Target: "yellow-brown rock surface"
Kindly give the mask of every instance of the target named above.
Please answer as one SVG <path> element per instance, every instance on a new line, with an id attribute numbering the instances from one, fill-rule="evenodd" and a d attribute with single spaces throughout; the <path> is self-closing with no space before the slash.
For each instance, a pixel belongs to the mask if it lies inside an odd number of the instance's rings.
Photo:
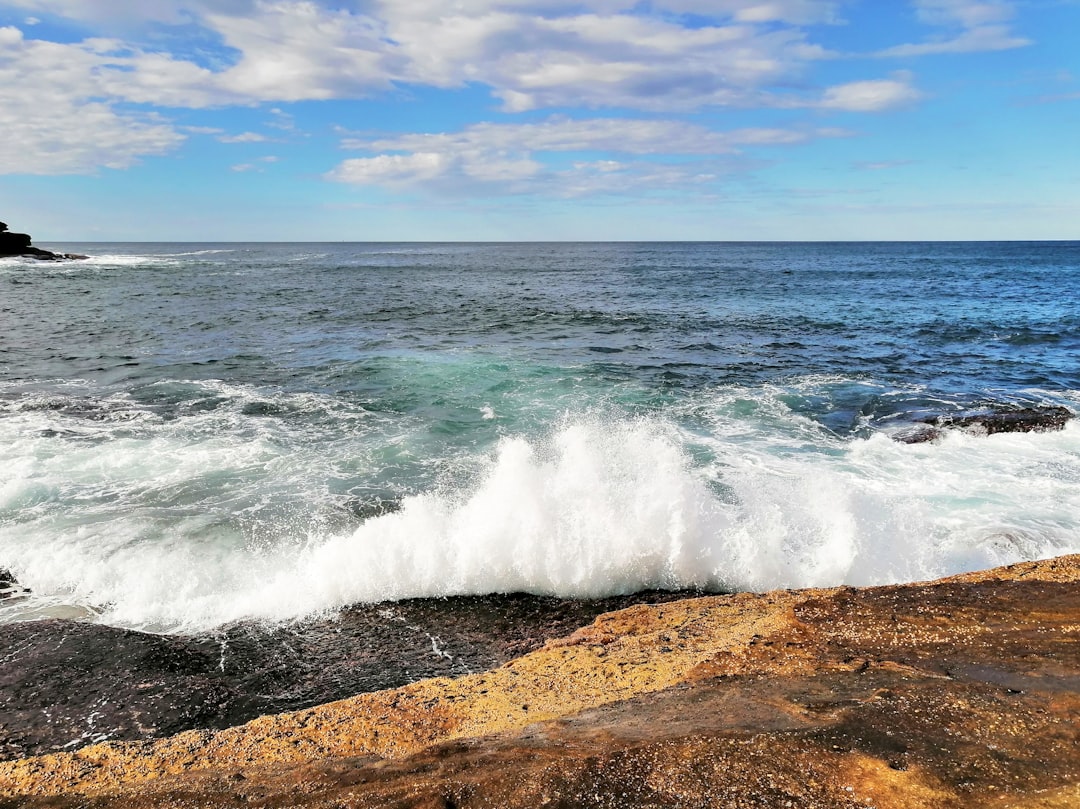
<path id="1" fill-rule="evenodd" d="M 434 679 L 251 722 L 216 733 L 194 731 L 153 742 L 93 745 L 79 751 L 0 763 L 0 807 L 266 806 L 271 807 L 1001 807 L 1080 807 L 1080 555 L 919 584 L 862 589 L 844 588 L 698 598 L 608 613 L 580 631 L 492 671 L 455 679 Z"/>

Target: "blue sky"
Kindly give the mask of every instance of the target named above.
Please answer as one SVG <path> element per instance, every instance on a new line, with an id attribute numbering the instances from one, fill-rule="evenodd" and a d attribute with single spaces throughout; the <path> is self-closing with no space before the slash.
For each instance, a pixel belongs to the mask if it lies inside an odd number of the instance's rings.
<path id="1" fill-rule="evenodd" d="M 41 242 L 112 240 L 1071 239 L 1080 239 L 1080 0 L 277 0 L 0 0 L 0 218 Z"/>

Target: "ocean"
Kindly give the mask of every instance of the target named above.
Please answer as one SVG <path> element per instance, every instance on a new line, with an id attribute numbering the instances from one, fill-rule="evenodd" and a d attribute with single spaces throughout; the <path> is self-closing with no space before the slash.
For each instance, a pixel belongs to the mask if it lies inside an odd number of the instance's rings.
<path id="1" fill-rule="evenodd" d="M 930 443 L 904 444 L 892 438 L 921 419 L 988 408 L 1054 405 L 1080 411 L 1080 242 L 987 243 L 65 244 L 57 249 L 92 255 L 88 261 L 52 263 L 0 258 L 0 564 L 31 594 L 0 601 L 0 623 L 56 616 L 171 634 L 205 633 L 235 621 L 282 623 L 377 601 L 518 592 L 576 598 L 676 589 L 720 591 L 905 582 L 1080 550 L 1080 423 L 1056 432 L 975 435 L 955 430 Z"/>

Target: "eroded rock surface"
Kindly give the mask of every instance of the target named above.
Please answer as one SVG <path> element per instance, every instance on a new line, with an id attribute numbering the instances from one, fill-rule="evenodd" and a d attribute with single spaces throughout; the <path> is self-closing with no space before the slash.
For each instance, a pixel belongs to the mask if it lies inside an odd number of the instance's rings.
<path id="1" fill-rule="evenodd" d="M 440 678 L 256 721 L 215 733 L 194 731 L 145 745 L 108 744 L 0 765 L 0 805 L 71 807 L 227 806 L 306 807 L 877 807 L 881 809 L 931 807 L 1076 807 L 1080 800 L 1080 555 L 925 584 L 701 598 L 622 610 L 492 671 L 452 679 Z"/>
<path id="2" fill-rule="evenodd" d="M 241 624 L 226 628 L 211 637 L 168 637 L 67 620 L 31 621 L 0 626 L 0 760 L 70 749 L 105 740 L 147 740 L 191 729 L 222 729 L 267 714 L 307 707 L 362 693 L 395 687 L 430 677 L 464 675 L 498 666 L 592 621 L 597 615 L 644 601 L 656 602 L 678 598 L 676 593 L 646 593 L 598 600 L 566 600 L 518 595 L 419 600 L 350 608 L 334 619 L 312 620 L 275 628 Z M 24 591 L 11 575 L 0 570 L 0 597 L 18 598 Z"/>

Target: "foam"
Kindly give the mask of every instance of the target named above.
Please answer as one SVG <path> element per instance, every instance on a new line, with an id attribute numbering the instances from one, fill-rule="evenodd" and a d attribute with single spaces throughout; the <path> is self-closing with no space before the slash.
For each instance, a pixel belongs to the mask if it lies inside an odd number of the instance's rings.
<path id="1" fill-rule="evenodd" d="M 464 465 L 480 472 L 404 499 L 400 511 L 369 519 L 353 530 L 327 530 L 287 518 L 268 535 L 244 535 L 231 515 L 308 485 L 316 509 L 319 453 L 289 453 L 271 435 L 238 437 L 209 428 L 163 424 L 147 438 L 112 440 L 107 457 L 90 445 L 51 456 L 27 432 L 7 450 L 0 485 L 0 515 L 20 512 L 22 522 L 5 528 L 1 565 L 10 567 L 41 603 L 83 605 L 110 623 L 158 630 L 199 631 L 242 618 L 282 621 L 355 603 L 410 597 L 521 591 L 562 596 L 597 596 L 649 588 L 753 589 L 908 581 L 1080 550 L 1080 429 L 1071 424 L 1064 433 L 1001 435 L 983 439 L 954 433 L 937 444 L 903 445 L 879 435 L 843 443 L 773 404 L 783 430 L 747 431 L 743 422 L 718 418 L 709 432 L 689 432 L 666 421 L 597 415 L 569 416 L 540 439 L 509 434 L 491 452 Z M 98 498 L 75 517 L 57 510 L 65 480 L 81 480 Z M 198 498 L 186 509 L 183 492 L 199 487 L 224 491 L 212 508 Z"/>

